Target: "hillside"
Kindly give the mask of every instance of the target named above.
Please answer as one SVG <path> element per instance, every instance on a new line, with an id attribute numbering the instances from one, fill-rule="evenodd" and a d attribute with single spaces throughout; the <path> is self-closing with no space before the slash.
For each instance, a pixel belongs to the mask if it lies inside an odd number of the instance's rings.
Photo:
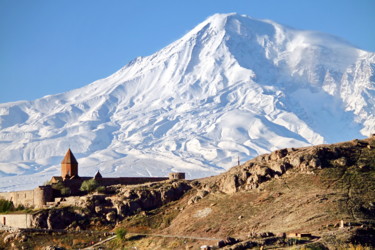
<path id="1" fill-rule="evenodd" d="M 164 176 L 170 172 L 179 171 L 186 172 L 189 179 L 204 177 L 224 172 L 236 163 L 239 156 L 242 162 L 283 147 L 299 147 L 366 137 L 374 131 L 375 117 L 374 76 L 375 54 L 356 48 L 336 37 L 312 31 L 297 30 L 268 20 L 260 20 L 234 13 L 213 15 L 176 41 L 150 56 L 136 58 L 112 75 L 81 88 L 64 93 L 48 96 L 32 101 L 0 104 L 0 190 L 5 191 L 31 189 L 59 173 L 58 165 L 62 155 L 70 146 L 80 160 L 80 176 L 93 176 L 98 169 L 105 176 Z"/>
<path id="2" fill-rule="evenodd" d="M 346 248 L 350 244 L 375 247 L 375 135 L 367 139 L 347 141 L 343 143 L 322 145 L 300 148 L 288 148 L 261 155 L 220 175 L 188 181 L 169 181 L 151 184 L 131 186 L 114 186 L 109 189 L 107 197 L 89 195 L 80 205 L 81 209 L 75 208 L 61 208 L 39 211 L 39 218 L 48 218 L 48 220 L 35 220 L 36 225 L 43 228 L 67 228 L 74 231 L 86 229 L 107 231 L 114 228 L 125 228 L 128 233 L 125 241 L 115 240 L 107 242 L 103 247 L 107 249 L 135 246 L 139 249 L 178 249 L 188 247 L 195 249 L 204 244 L 217 245 L 218 241 L 231 237 L 239 240 L 231 249 L 242 249 L 246 246 L 291 247 L 297 244 L 310 247 Z M 292 233 L 307 233 L 313 236 L 305 238 L 283 237 Z M 55 236 L 54 241 L 57 245 L 66 246 L 72 243 L 65 237 L 65 244 L 61 243 L 61 236 Z M 42 238 L 27 239 L 23 244 L 31 247 L 35 240 L 49 244 Z M 175 237 L 145 236 L 143 234 L 156 234 Z M 84 245 L 84 237 L 80 236 L 79 244 Z M 341 219 L 344 227 L 340 228 Z M 186 238 L 175 238 L 180 235 Z"/>
<path id="3" fill-rule="evenodd" d="M 249 241 L 249 235 L 256 233 L 271 232 L 277 235 L 281 233 L 309 233 L 320 238 L 319 242 L 328 247 L 349 242 L 375 246 L 374 232 L 375 214 L 375 137 L 364 140 L 356 140 L 339 144 L 325 145 L 296 149 L 287 149 L 260 156 L 238 167 L 234 167 L 227 172 L 218 176 L 198 180 L 193 184 L 199 188 L 187 197 L 162 213 L 154 216 L 172 217 L 170 224 L 163 229 L 155 229 L 164 234 L 189 235 L 222 238 L 229 236 Z M 147 218 L 133 218 L 124 224 L 131 232 L 131 226 L 150 225 Z M 338 225 L 342 219 L 347 227 L 339 230 Z M 187 199 L 197 200 L 195 204 L 188 205 Z M 155 245 L 166 244 L 162 238 Z M 172 213 L 175 208 L 182 210 L 177 213 Z M 152 244 L 156 239 L 151 239 L 147 244 Z"/>

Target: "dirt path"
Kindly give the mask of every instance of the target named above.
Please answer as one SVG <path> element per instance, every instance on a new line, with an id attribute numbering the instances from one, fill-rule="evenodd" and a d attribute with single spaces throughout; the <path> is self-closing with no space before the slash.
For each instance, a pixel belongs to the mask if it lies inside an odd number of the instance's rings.
<path id="1" fill-rule="evenodd" d="M 215 241 L 219 241 L 223 239 L 204 237 L 185 236 L 177 235 L 172 235 L 154 234 L 136 233 L 127 233 L 127 235 L 138 236 L 156 237 L 173 238 L 187 239 L 200 240 Z M 99 246 L 106 242 L 107 242 L 116 238 L 116 236 L 112 236 L 91 246 L 83 249 L 84 250 L 94 249 Z"/>
<path id="2" fill-rule="evenodd" d="M 106 242 L 107 242 L 116 238 L 116 234 L 115 236 L 112 236 L 95 244 L 89 247 L 85 248 L 83 248 L 84 250 L 87 249 L 85 250 L 91 249 L 95 249 L 95 247 L 97 247 L 101 245 Z"/>
<path id="3" fill-rule="evenodd" d="M 155 234 L 151 234 L 133 233 L 128 233 L 129 235 L 133 235 L 138 236 L 136 235 L 144 236 L 157 237 L 174 238 L 192 239 L 197 240 L 202 240 L 215 241 L 219 241 L 223 239 L 213 238 L 205 237 L 201 237 L 187 236 L 175 235 L 171 235 Z"/>

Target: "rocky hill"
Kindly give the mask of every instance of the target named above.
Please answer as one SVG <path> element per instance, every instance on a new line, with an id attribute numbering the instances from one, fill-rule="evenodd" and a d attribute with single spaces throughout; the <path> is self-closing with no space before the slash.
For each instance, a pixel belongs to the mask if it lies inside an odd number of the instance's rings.
<path id="1" fill-rule="evenodd" d="M 73 232 L 79 232 L 83 230 L 99 230 L 107 232 L 117 228 L 126 228 L 128 235 L 125 241 L 116 240 L 107 242 L 102 247 L 109 249 L 125 246 L 136 246 L 140 249 L 171 249 L 191 247 L 207 244 L 229 249 L 242 249 L 252 246 L 286 247 L 298 244 L 308 247 L 333 248 L 347 247 L 351 244 L 365 246 L 375 246 L 375 135 L 367 139 L 349 141 L 344 143 L 298 148 L 288 148 L 261 155 L 220 175 L 188 181 L 170 181 L 132 186 L 113 186 L 106 190 L 107 194 L 82 196 L 73 206 L 66 206 L 62 203 L 55 208 L 36 211 L 34 225 L 41 228 L 58 229 L 67 229 Z M 35 236 L 34 241 L 29 236 L 22 242 L 17 243 L 31 248 L 36 239 L 41 245 L 49 243 L 41 236 Z M 57 235 L 54 239 L 57 245 L 67 247 L 67 243 L 63 243 Z M 157 234 L 174 237 L 168 238 L 152 236 L 143 234 Z M 77 247 L 84 245 L 81 240 L 78 244 L 76 239 Z M 306 234 L 305 238 L 297 236 L 302 233 Z M 73 235 L 68 245 L 73 245 Z"/>

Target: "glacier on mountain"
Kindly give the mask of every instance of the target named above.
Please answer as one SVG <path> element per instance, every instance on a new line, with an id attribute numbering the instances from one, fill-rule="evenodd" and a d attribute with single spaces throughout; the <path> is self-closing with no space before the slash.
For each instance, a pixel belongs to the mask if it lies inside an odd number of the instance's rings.
<path id="1" fill-rule="evenodd" d="M 152 55 L 135 59 L 112 75 L 81 88 L 60 94 L 47 96 L 36 100 L 0 104 L 0 191 L 27 189 L 42 183 L 60 172 L 59 163 L 67 149 L 71 148 L 80 164 L 79 175 L 92 176 L 99 169 L 104 176 L 164 176 L 173 171 L 185 171 L 189 179 L 217 174 L 236 164 L 238 156 L 242 162 L 260 154 L 284 147 L 296 147 L 361 138 L 375 132 L 375 54 L 358 49 L 336 37 L 317 32 L 296 30 L 268 20 L 260 20 L 237 14 L 215 14 L 197 26 L 180 39 Z"/>

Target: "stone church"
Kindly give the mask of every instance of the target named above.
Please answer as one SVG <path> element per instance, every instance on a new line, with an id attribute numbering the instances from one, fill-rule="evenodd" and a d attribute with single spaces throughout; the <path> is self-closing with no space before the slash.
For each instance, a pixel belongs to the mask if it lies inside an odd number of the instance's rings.
<path id="1" fill-rule="evenodd" d="M 53 188 L 54 184 L 59 184 L 69 189 L 69 196 L 78 196 L 87 194 L 79 189 L 85 180 L 95 179 L 99 186 L 108 186 L 121 184 L 122 185 L 131 185 L 163 181 L 170 179 L 185 179 L 185 173 L 177 172 L 169 174 L 169 177 L 103 177 L 99 171 L 92 177 L 80 177 L 78 171 L 78 162 L 70 149 L 68 149 L 61 163 L 61 176 L 53 176 L 48 185 L 38 186 L 33 190 L 10 192 L 4 192 L 0 193 L 0 199 L 4 199 L 12 201 L 15 206 L 22 205 L 26 207 L 42 208 L 49 202 L 54 202 L 55 199 L 63 196 L 60 191 Z"/>

